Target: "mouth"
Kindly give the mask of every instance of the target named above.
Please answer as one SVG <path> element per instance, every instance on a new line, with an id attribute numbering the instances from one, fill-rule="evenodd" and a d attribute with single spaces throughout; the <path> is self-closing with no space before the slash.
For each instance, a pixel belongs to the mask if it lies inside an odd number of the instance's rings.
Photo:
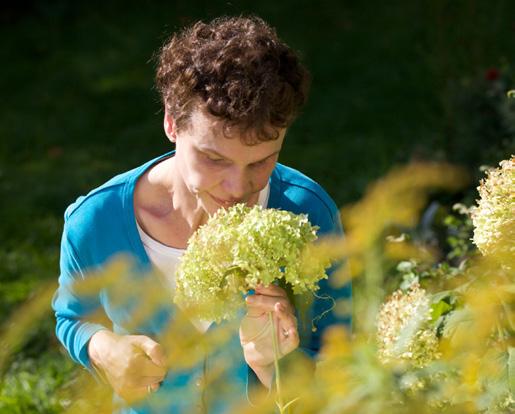
<path id="1" fill-rule="evenodd" d="M 216 203 L 225 208 L 228 208 L 242 201 L 229 201 L 221 199 L 218 198 L 210 194 L 210 196 Z"/>

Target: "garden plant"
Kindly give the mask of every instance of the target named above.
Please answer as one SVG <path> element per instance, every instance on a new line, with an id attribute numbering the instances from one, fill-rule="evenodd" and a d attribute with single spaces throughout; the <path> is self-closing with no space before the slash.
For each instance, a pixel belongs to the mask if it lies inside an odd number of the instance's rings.
<path id="1" fill-rule="evenodd" d="M 286 366 L 275 379 L 281 380 L 280 411 L 291 401 L 288 409 L 295 413 L 410 412 L 415 408 L 424 412 L 509 412 L 513 407 L 514 356 L 513 340 L 514 314 L 513 255 L 515 158 L 501 162 L 500 167 L 489 171 L 479 187 L 480 196 L 477 206 L 461 213 L 467 214 L 460 225 L 474 231 L 474 241 L 481 253 L 464 249 L 456 242 L 443 261 L 435 263 L 435 252 L 416 239 L 416 224 L 429 190 L 442 189 L 455 190 L 466 182 L 466 176 L 458 168 L 441 164 L 411 165 L 394 171 L 370 188 L 364 200 L 344 210 L 343 221 L 348 229 L 344 240 L 322 240 L 310 247 L 309 260 L 318 271 L 310 274 L 311 280 L 301 277 L 295 264 L 302 261 L 303 248 L 313 241 L 315 233 L 305 218 L 282 213 L 239 206 L 215 216 L 191 243 L 191 255 L 184 263 L 179 302 L 187 310 L 187 304 L 205 305 L 213 301 L 209 314 L 201 305 L 199 317 L 229 318 L 237 312 L 243 293 L 261 283 L 270 283 L 284 276 L 298 293 L 313 287 L 330 260 L 345 259 L 333 283 L 344 283 L 351 277 L 355 282 L 354 307 L 361 309 L 376 305 L 372 321 L 368 312 L 357 319 L 353 334 L 336 326 L 327 334 L 315 374 L 301 363 Z M 175 322 L 169 345 L 175 351 L 167 361 L 171 369 L 193 363 L 201 355 L 191 351 L 200 343 L 212 353 L 225 344 L 233 326 L 202 336 L 190 328 L 191 313 Z M 117 285 L 120 279 L 150 300 L 140 316 L 154 311 L 161 301 L 172 300 L 161 292 L 125 276 L 130 273 L 130 261 L 119 259 L 105 272 L 78 285 L 76 290 L 83 294 Z M 11 323 L 12 329 L 1 339 L 5 345 L 0 360 L 4 365 L 10 349 L 14 349 L 52 294 L 51 288 L 35 297 Z M 102 411 L 111 408 L 110 392 L 83 377 L 76 380 L 82 394 L 65 412 L 81 412 L 89 399 L 96 401 Z M 197 272 L 190 271 L 199 267 L 212 274 L 214 297 L 203 304 L 194 300 Z M 275 412 L 275 397 L 256 391 L 257 407 L 245 407 L 235 400 L 234 412 Z M 266 273 L 260 276 L 252 258 L 268 248 L 285 258 L 271 261 Z M 390 298 L 382 298 L 378 287 L 387 278 L 395 279 L 400 287 Z M 385 207 L 380 217 L 371 218 L 368 211 L 379 199 Z M 258 221 L 273 232 L 259 234 Z M 207 251 L 205 242 L 218 244 L 216 249 Z M 335 303 L 342 313 L 349 303 Z M 292 228 L 297 228 L 301 231 L 292 239 Z M 221 281 L 214 277 L 222 266 Z M 460 221 L 445 220 L 449 227 Z M 220 366 L 220 375 L 230 366 Z M 241 250 L 236 249 L 229 251 L 242 242 Z M 128 299 L 121 291 L 120 300 Z M 220 255 L 215 261 L 211 255 Z"/>

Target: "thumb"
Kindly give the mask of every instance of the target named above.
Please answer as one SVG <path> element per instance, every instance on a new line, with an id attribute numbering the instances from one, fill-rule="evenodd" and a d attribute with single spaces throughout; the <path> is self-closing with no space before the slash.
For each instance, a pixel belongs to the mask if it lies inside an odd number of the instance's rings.
<path id="1" fill-rule="evenodd" d="M 164 353 L 163 347 L 158 343 L 149 337 L 141 335 L 133 336 L 134 340 L 134 345 L 138 346 L 149 358 L 155 365 L 166 368 L 166 359 Z"/>

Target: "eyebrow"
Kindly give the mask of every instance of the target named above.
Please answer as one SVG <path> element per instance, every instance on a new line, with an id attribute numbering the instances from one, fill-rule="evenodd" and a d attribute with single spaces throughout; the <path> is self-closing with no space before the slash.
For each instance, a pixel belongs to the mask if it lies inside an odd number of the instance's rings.
<path id="1" fill-rule="evenodd" d="M 206 153 L 211 153 L 211 154 L 224 159 L 229 160 L 231 160 L 230 159 L 223 155 L 219 153 L 215 150 L 207 148 L 198 148 L 199 151 Z M 275 155 L 279 153 L 281 151 L 279 150 L 276 151 L 261 159 L 253 162 L 250 164 L 254 164 L 262 162 Z"/>

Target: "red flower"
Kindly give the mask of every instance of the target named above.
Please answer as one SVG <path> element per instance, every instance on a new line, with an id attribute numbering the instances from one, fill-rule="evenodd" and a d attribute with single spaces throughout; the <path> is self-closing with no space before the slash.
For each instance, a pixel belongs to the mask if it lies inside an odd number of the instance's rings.
<path id="1" fill-rule="evenodd" d="M 53 146 L 47 149 L 47 156 L 52 159 L 55 159 L 60 157 L 63 153 L 63 148 L 59 146 Z"/>
<path id="2" fill-rule="evenodd" d="M 500 72 L 498 69 L 491 67 L 493 68 L 489 68 L 485 73 L 485 79 L 490 81 L 494 81 L 498 79 L 500 76 Z"/>

